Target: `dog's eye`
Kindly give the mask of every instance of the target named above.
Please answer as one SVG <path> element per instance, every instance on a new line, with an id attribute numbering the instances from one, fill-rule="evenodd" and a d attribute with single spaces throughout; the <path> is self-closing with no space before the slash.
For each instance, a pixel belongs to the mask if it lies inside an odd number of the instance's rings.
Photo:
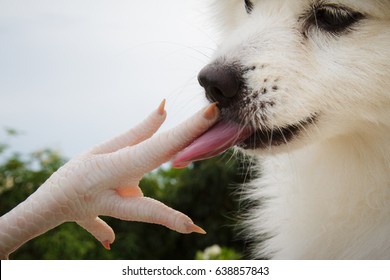
<path id="1" fill-rule="evenodd" d="M 319 29 L 336 34 L 344 31 L 351 27 L 355 23 L 364 18 L 364 15 L 358 12 L 353 11 L 345 7 L 333 5 L 327 5 L 312 9 L 314 10 L 308 21 L 316 25 Z"/>
<path id="2" fill-rule="evenodd" d="M 253 5 L 252 1 L 248 0 L 245 0 L 245 8 L 248 14 L 249 14 L 251 13 L 253 9 Z"/>

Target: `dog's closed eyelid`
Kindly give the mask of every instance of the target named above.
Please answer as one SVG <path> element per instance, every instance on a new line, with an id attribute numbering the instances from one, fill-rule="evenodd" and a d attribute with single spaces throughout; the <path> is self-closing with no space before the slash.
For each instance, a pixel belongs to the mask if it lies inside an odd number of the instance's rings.
<path id="1" fill-rule="evenodd" d="M 309 30 L 314 27 L 320 30 L 337 35 L 346 32 L 344 31 L 349 31 L 352 26 L 359 21 L 365 18 L 363 14 L 343 6 L 335 5 L 331 4 L 325 5 L 312 6 L 305 16 L 300 16 L 299 21 L 304 20 L 304 29 L 306 33 Z"/>
<path id="2" fill-rule="evenodd" d="M 318 26 L 328 31 L 336 32 L 341 31 L 350 26 L 359 20 L 363 16 L 359 13 L 341 9 L 339 10 L 333 10 L 321 9 L 316 12 L 316 19 Z"/>

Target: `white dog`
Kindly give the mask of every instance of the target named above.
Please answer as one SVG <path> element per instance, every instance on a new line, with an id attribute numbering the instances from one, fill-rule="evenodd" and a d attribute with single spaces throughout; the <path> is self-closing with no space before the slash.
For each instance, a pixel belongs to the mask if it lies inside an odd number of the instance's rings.
<path id="1" fill-rule="evenodd" d="M 208 133 L 209 146 L 219 152 L 228 146 L 237 144 L 248 153 L 259 158 L 259 178 L 245 187 L 247 198 L 253 202 L 246 223 L 250 237 L 256 239 L 255 257 L 266 257 L 278 259 L 390 259 L 390 0 L 220 0 L 215 3 L 223 29 L 223 39 L 211 63 L 202 70 L 198 77 L 209 100 L 218 102 L 222 112 L 222 124 Z M 199 155 L 191 155 L 186 161 L 214 155 L 212 151 L 201 150 Z M 217 148 L 219 138 L 238 138 Z"/>

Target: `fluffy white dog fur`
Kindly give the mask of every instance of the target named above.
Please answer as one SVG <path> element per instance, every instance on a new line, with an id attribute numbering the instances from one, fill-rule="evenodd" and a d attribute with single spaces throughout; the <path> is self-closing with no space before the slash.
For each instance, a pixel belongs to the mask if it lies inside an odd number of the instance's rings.
<path id="1" fill-rule="evenodd" d="M 277 259 L 390 259 L 390 1 L 386 0 L 220 0 L 215 2 L 222 38 L 213 60 L 221 65 L 238 66 L 246 88 L 232 114 L 229 108 L 222 109 L 226 116 L 232 115 L 264 132 L 269 134 L 268 145 L 257 145 L 245 151 L 259 159 L 258 178 L 245 187 L 247 198 L 254 203 L 245 223 L 250 237 L 259 241 L 254 251 L 255 257 L 267 257 Z M 286 136 L 282 129 L 291 126 L 300 127 L 293 135 Z M 280 132 L 279 138 L 285 137 L 283 143 L 273 142 L 272 135 Z"/>

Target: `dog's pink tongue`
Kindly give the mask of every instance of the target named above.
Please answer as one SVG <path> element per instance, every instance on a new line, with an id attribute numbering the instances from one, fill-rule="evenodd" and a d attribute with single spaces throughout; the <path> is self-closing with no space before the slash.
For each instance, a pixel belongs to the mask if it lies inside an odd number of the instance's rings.
<path id="1" fill-rule="evenodd" d="M 182 168 L 188 166 L 191 162 L 205 159 L 213 157 L 223 152 L 229 148 L 241 142 L 249 137 L 253 132 L 253 130 L 247 127 L 242 127 L 234 123 L 221 120 L 198 138 L 191 144 L 177 155 L 172 164 L 176 168 Z"/>

